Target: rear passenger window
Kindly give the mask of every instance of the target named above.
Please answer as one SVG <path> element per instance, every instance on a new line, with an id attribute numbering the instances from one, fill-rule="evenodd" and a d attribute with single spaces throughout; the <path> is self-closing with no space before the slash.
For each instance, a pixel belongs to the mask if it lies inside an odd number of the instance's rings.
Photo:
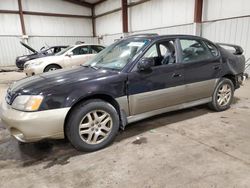
<path id="1" fill-rule="evenodd" d="M 210 42 L 204 41 L 207 46 L 209 49 L 213 57 L 214 56 L 215 57 L 219 55 L 217 48 L 212 44 Z"/>
<path id="2" fill-rule="evenodd" d="M 192 62 L 205 60 L 213 57 L 210 52 L 200 41 L 194 40 L 184 39 L 182 39 L 180 40 L 182 52 L 182 60 L 185 64 L 186 63 Z"/>

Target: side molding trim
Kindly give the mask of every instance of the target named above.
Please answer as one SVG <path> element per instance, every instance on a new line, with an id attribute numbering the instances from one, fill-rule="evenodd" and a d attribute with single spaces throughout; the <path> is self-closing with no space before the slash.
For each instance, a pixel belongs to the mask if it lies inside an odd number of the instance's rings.
<path id="1" fill-rule="evenodd" d="M 160 114 L 172 111 L 174 111 L 191 107 L 199 105 L 208 103 L 212 101 L 212 97 L 208 97 L 210 98 L 207 98 L 195 101 L 190 102 L 177 105 L 164 108 L 152 111 L 139 114 L 138 115 L 130 116 L 126 119 L 128 119 L 128 123 L 130 123 L 142 120 L 142 119 L 146 119 L 146 118 L 154 116 Z"/>

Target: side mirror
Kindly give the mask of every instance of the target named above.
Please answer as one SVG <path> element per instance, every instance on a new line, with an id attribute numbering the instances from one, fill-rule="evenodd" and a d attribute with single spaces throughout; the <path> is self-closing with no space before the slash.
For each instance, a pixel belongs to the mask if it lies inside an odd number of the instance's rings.
<path id="1" fill-rule="evenodd" d="M 150 70 L 155 64 L 154 58 L 142 58 L 138 63 L 137 67 L 139 71 L 141 71 Z"/>
<path id="2" fill-rule="evenodd" d="M 72 52 L 69 52 L 65 55 L 69 57 L 73 56 L 73 52 L 71 51 Z"/>

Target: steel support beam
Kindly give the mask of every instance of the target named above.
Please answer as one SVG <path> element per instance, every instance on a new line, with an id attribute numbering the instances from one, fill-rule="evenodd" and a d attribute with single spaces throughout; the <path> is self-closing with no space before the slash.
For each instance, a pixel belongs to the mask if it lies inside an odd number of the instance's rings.
<path id="1" fill-rule="evenodd" d="M 85 1 L 71 0 L 64 0 L 78 5 L 84 6 L 90 8 L 94 7 L 93 6 L 93 4 L 85 2 Z"/>
<path id="2" fill-rule="evenodd" d="M 122 27 L 123 33 L 128 33 L 128 5 L 127 0 L 121 0 L 122 6 Z"/>
<path id="3" fill-rule="evenodd" d="M 58 17 L 67 17 L 78 18 L 82 18 L 91 19 L 92 17 L 93 16 L 81 15 L 65 14 L 55 13 L 51 13 L 39 12 L 27 11 L 23 11 L 23 14 L 26 15 L 42 16 Z"/>
<path id="4" fill-rule="evenodd" d="M 96 24 L 95 11 L 95 7 L 93 7 L 91 8 L 92 18 L 92 27 L 93 37 L 96 37 Z"/>
<path id="5" fill-rule="evenodd" d="M 68 14 L 52 13 L 40 12 L 26 11 L 22 11 L 23 15 L 27 15 L 42 16 L 58 17 L 67 17 L 78 18 L 82 18 L 91 19 L 92 17 L 93 16 L 83 15 L 78 15 Z M 7 10 L 0 10 L 0 15 L 1 13 L 4 14 L 19 14 L 19 11 Z"/>
<path id="6" fill-rule="evenodd" d="M 26 35 L 26 31 L 25 26 L 23 13 L 22 4 L 21 0 L 18 0 L 18 4 L 19 12 L 20 19 L 22 31 L 22 35 Z"/>
<path id="7" fill-rule="evenodd" d="M 194 16 L 194 23 L 201 23 L 202 21 L 202 12 L 203 4 L 203 0 L 195 0 Z"/>
<path id="8" fill-rule="evenodd" d="M 108 0 L 99 0 L 99 1 L 93 4 L 95 6 L 104 2 Z"/>
<path id="9" fill-rule="evenodd" d="M 199 36 L 203 35 L 202 34 L 202 12 L 203 4 L 203 0 L 195 0 L 194 15 L 193 34 Z"/>

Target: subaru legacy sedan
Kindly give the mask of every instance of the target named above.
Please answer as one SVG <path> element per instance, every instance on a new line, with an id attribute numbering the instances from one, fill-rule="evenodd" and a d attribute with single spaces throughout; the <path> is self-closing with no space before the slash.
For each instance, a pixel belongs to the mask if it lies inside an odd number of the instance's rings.
<path id="1" fill-rule="evenodd" d="M 107 146 L 113 141 L 119 129 L 123 129 L 130 123 L 159 114 L 203 104 L 208 104 L 214 111 L 222 111 L 230 108 L 235 90 L 239 88 L 242 81 L 245 65 L 242 47 L 232 45 L 236 51 L 231 52 L 214 43 L 200 37 L 185 35 L 172 35 L 162 36 L 145 34 L 125 38 L 111 45 L 101 52 L 90 61 L 78 68 L 70 68 L 42 74 L 21 80 L 13 84 L 7 91 L 6 99 L 1 106 L 0 115 L 3 122 L 9 129 L 12 135 L 20 142 L 32 142 L 47 138 L 56 139 L 67 138 L 75 148 L 81 151 L 94 151 Z"/>

